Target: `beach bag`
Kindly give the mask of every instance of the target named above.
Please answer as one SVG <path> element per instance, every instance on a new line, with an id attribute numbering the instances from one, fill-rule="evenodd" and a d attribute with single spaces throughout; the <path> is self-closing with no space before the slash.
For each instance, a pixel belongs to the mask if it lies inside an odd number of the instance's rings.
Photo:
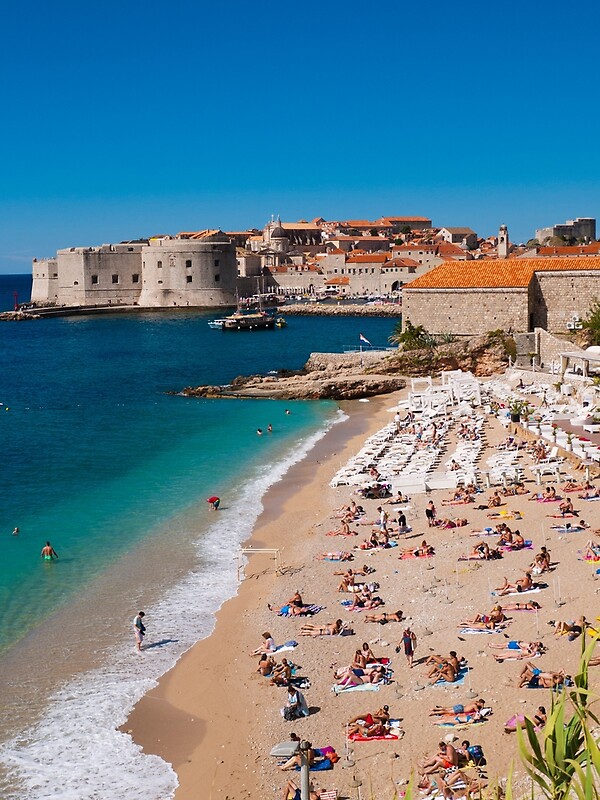
<path id="1" fill-rule="evenodd" d="M 471 759 L 474 763 L 477 766 L 485 764 L 485 759 L 483 751 L 481 745 L 472 745 L 467 748 L 467 750 Z"/>
<path id="2" fill-rule="evenodd" d="M 297 714 L 295 709 L 291 707 L 286 706 L 283 710 L 283 714 L 284 720 L 288 721 L 292 721 L 297 719 Z"/>

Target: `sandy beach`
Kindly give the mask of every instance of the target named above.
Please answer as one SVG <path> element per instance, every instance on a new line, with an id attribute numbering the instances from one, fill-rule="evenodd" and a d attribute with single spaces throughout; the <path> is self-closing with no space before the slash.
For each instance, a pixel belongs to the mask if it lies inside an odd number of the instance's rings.
<path id="1" fill-rule="evenodd" d="M 419 757 L 435 752 L 438 741 L 450 732 L 484 748 L 490 777 L 504 774 L 516 751 L 516 737 L 504 733 L 504 722 L 515 714 L 533 714 L 539 705 L 550 706 L 550 691 L 517 688 L 523 661 L 496 662 L 488 645 L 514 640 L 541 640 L 549 651 L 534 663 L 546 670 L 576 671 L 581 642 L 554 637 L 549 621 L 574 619 L 583 614 L 594 621 L 597 611 L 595 567 L 577 559 L 577 551 L 590 537 L 589 532 L 563 534 L 553 529 L 555 504 L 531 502 L 528 495 L 506 498 L 503 509 L 522 512 L 522 521 L 507 523 L 533 541 L 533 550 L 506 553 L 499 561 L 458 561 L 478 540 L 469 534 L 491 524 L 486 511 L 476 509 L 492 492 L 484 491 L 472 505 L 443 507 L 448 489 L 413 496 L 406 516 L 413 531 L 400 538 L 400 547 L 414 547 L 424 538 L 437 549 L 433 559 L 399 560 L 397 547 L 358 554 L 353 564 L 335 564 L 315 559 L 325 551 L 348 550 L 371 533 L 371 524 L 352 525 L 360 534 L 350 538 L 324 535 L 340 525 L 332 510 L 352 500 L 352 487 L 330 488 L 331 477 L 361 446 L 365 438 L 387 424 L 400 393 L 345 406 L 350 419 L 338 425 L 264 497 L 264 509 L 250 541 L 253 547 L 279 548 L 285 569 L 277 576 L 270 555 L 252 554 L 237 595 L 220 609 L 213 634 L 192 648 L 137 706 L 124 727 L 146 753 L 155 753 L 174 765 L 180 781 L 176 799 L 205 798 L 279 797 L 286 778 L 268 751 L 294 731 L 317 747 L 332 745 L 343 759 L 347 720 L 389 704 L 392 718 L 401 720 L 403 739 L 351 743 L 355 768 L 343 769 L 339 762 L 334 770 L 317 775 L 319 786 L 339 789 L 343 797 L 355 796 L 349 786 L 355 774 L 378 798 L 392 797 L 397 781 L 407 778 Z M 458 635 L 458 622 L 477 613 L 488 612 L 497 600 L 489 594 L 506 576 L 512 581 L 520 577 L 544 543 L 550 548 L 555 570 L 542 577 L 549 587 L 529 597 L 542 605 L 540 612 L 511 613 L 506 635 Z M 337 593 L 339 569 L 365 564 L 371 565 L 388 613 L 401 609 L 418 639 L 414 668 L 410 671 L 403 653 L 394 652 L 406 624 L 367 624 L 364 613 L 349 612 L 339 603 L 350 595 Z M 248 654 L 260 645 L 262 631 L 270 631 L 278 644 L 294 639 L 300 644 L 287 654 L 311 682 L 304 693 L 312 713 L 305 719 L 286 723 L 280 714 L 287 690 L 273 686 L 256 672 L 258 658 Z M 347 692 L 337 697 L 332 691 L 334 668 L 347 665 L 362 642 L 369 642 L 376 655 L 392 659 L 393 682 L 374 692 Z M 306 602 L 325 606 L 311 621 L 321 625 L 342 617 L 356 635 L 314 638 L 299 636 L 302 618 L 280 618 L 266 604 L 281 605 L 298 589 Z M 440 728 L 427 713 L 434 706 L 469 702 L 469 695 L 483 697 L 493 713 L 489 721 L 464 728 Z M 451 649 L 467 659 L 471 671 L 463 685 L 428 686 L 427 667 L 419 662 L 433 653 L 447 654 Z M 432 498 L 440 516 L 468 518 L 466 527 L 450 529 L 428 528 L 423 510 Z M 600 503 L 581 501 L 571 494 L 575 507 L 593 528 L 600 527 Z M 484 426 L 490 451 L 507 433 L 491 416 Z M 364 523 L 375 521 L 380 500 L 356 500 L 365 507 Z M 223 512 L 223 530 L 226 537 L 227 513 Z M 527 489 L 538 488 L 528 479 Z"/>

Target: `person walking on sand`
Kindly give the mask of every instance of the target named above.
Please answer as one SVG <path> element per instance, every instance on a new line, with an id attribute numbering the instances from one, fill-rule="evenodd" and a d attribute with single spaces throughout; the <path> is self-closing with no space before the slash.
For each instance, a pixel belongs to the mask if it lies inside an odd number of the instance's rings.
<path id="1" fill-rule="evenodd" d="M 403 646 L 408 665 L 412 670 L 414 653 L 417 645 L 417 641 L 416 636 L 409 626 L 403 632 L 401 641 L 396 649 L 396 653 L 400 651 L 400 645 Z"/>
<path id="2" fill-rule="evenodd" d="M 45 546 L 42 549 L 41 554 L 41 558 L 46 561 L 51 561 L 54 559 L 58 559 L 58 555 L 54 549 L 51 545 L 49 541 L 47 541 Z"/>
<path id="3" fill-rule="evenodd" d="M 145 636 L 146 630 L 143 620 L 145 616 L 145 612 L 139 611 L 135 617 L 133 621 L 133 625 L 136 642 L 137 650 L 141 652 L 142 648 L 143 641 Z"/>

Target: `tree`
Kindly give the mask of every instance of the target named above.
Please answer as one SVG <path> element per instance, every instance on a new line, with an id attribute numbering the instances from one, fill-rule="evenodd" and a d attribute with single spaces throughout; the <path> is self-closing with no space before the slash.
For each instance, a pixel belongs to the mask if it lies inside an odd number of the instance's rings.
<path id="1" fill-rule="evenodd" d="M 582 322 L 583 327 L 588 333 L 591 345 L 600 345 L 600 302 L 597 297 L 594 297 L 587 318 Z"/>
<path id="2" fill-rule="evenodd" d="M 404 350 L 411 350 L 431 346 L 432 337 L 423 326 L 413 326 L 411 322 L 407 320 L 403 330 L 402 321 L 398 321 L 395 326 L 392 334 L 389 338 L 390 343 L 402 345 Z"/>
<path id="3" fill-rule="evenodd" d="M 410 225 L 405 225 L 401 227 L 399 232 L 406 235 L 406 234 L 410 234 L 412 231 Z"/>
<path id="4" fill-rule="evenodd" d="M 526 246 L 530 248 L 539 247 L 541 243 L 536 239 L 534 238 L 527 241 Z"/>

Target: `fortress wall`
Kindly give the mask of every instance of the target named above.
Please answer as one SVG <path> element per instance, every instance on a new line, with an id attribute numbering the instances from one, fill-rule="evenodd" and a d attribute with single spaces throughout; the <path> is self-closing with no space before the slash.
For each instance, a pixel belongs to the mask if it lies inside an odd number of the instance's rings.
<path id="1" fill-rule="evenodd" d="M 58 302 L 58 267 L 56 258 L 49 258 L 45 259 L 34 259 L 32 266 L 32 284 L 31 301 L 41 303 L 54 303 Z"/>
<path id="2" fill-rule="evenodd" d="M 226 239 L 219 239 L 206 241 L 162 239 L 154 240 L 142 248 L 142 263 L 143 283 L 138 304 L 149 307 L 174 306 L 200 306 L 215 307 L 235 304 L 237 270 L 235 246 Z"/>
<path id="3" fill-rule="evenodd" d="M 600 300 L 600 274 L 597 270 L 584 272 L 579 270 L 575 272 L 561 272 L 557 273 L 545 272 L 536 273 L 538 291 L 544 301 L 546 318 L 543 327 L 552 332 L 567 332 L 567 324 L 576 313 L 581 319 L 585 319 L 595 299 Z"/>
<path id="4" fill-rule="evenodd" d="M 403 319 L 405 324 L 408 319 L 415 326 L 423 325 L 429 333 L 436 334 L 476 335 L 499 329 L 521 331 L 528 331 L 528 288 L 477 289 L 406 289 L 403 293 Z"/>

